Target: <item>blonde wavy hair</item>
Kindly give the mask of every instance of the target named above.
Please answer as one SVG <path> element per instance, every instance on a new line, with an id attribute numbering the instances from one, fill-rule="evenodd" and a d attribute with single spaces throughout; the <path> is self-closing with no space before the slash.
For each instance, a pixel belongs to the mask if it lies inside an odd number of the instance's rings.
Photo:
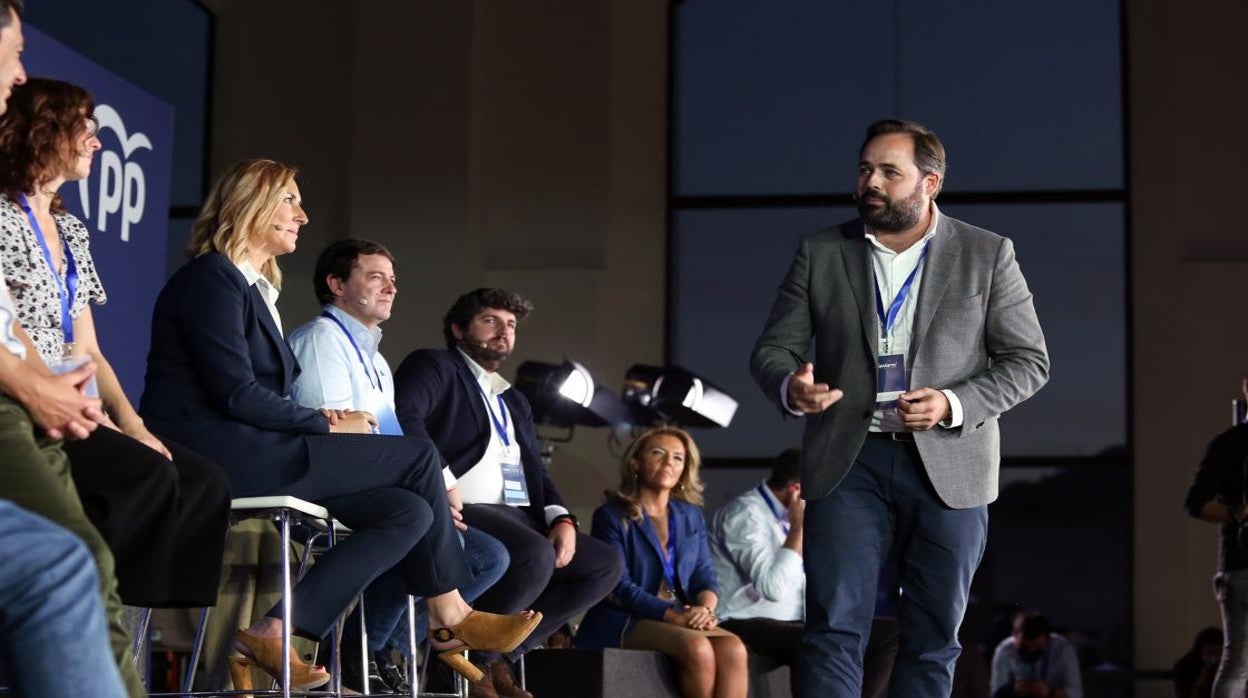
<path id="1" fill-rule="evenodd" d="M 193 225 L 186 251 L 188 257 L 197 257 L 210 252 L 217 252 L 237 264 L 246 257 L 249 244 L 261 238 L 281 202 L 284 189 L 296 178 L 298 170 L 292 166 L 266 159 L 250 159 L 235 163 L 216 180 L 200 213 Z M 267 261 L 259 271 L 277 288 L 281 287 L 281 271 L 274 258 Z"/>
<path id="2" fill-rule="evenodd" d="M 672 436 L 681 441 L 686 453 L 684 467 L 676 486 L 670 493 L 670 497 L 698 506 L 702 506 L 704 486 L 699 474 L 701 462 L 700 453 L 691 435 L 686 431 L 674 426 L 663 425 L 645 430 L 632 441 L 621 460 L 621 483 L 619 489 L 605 493 L 607 498 L 620 504 L 631 519 L 638 522 L 643 518 L 639 495 L 640 485 L 637 475 L 637 466 L 650 440 L 660 436 Z"/>

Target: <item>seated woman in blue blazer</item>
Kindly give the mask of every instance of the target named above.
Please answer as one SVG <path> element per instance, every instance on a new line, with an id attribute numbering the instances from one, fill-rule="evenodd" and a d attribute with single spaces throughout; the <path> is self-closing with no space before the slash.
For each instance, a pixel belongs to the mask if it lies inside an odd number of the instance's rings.
<path id="1" fill-rule="evenodd" d="M 425 597 L 436 647 L 449 665 L 476 681 L 482 675 L 462 654 L 466 648 L 510 652 L 534 629 L 541 615 L 527 612 L 504 616 L 472 611 L 456 590 L 471 578 L 444 493 L 440 457 L 430 441 L 415 437 L 367 435 L 376 421 L 367 413 L 302 407 L 288 397 L 300 368 L 283 335 L 276 303 L 281 277 L 275 257 L 295 250 L 300 228 L 308 222 L 292 167 L 266 159 L 237 162 L 217 180 L 192 230 L 188 253 L 193 258 L 169 279 L 155 305 L 142 413 L 153 427 L 217 459 L 226 470 L 236 496 L 289 495 L 317 502 L 355 533 L 325 553 L 293 590 L 291 625 L 298 634 L 320 640 L 355 597 L 377 577 L 393 568 L 410 594 Z M 237 634 L 236 648 L 244 657 L 231 663 L 236 689 L 250 688 L 250 664 L 280 678 L 282 668 L 281 603 L 263 619 Z M 309 689 L 329 680 L 323 667 L 309 666 L 292 656 L 292 686 Z"/>
<path id="2" fill-rule="evenodd" d="M 619 647 L 660 651 L 678 663 L 680 688 L 684 696 L 745 697 L 748 689 L 747 652 L 739 637 L 717 627 L 718 582 L 714 571 L 701 504 L 703 486 L 698 475 L 700 456 L 691 435 L 677 427 L 659 427 L 648 430 L 635 439 L 624 456 L 621 487 L 594 513 L 592 535 L 614 546 L 623 556 L 626 569 L 614 592 L 588 612 L 575 639 L 579 647 Z"/>

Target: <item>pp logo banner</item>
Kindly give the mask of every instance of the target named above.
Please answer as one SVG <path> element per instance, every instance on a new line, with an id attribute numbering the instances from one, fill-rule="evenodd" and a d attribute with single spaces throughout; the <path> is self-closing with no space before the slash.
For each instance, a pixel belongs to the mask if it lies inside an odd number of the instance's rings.
<path id="1" fill-rule="evenodd" d="M 95 231 L 103 233 L 119 229 L 121 242 L 130 242 L 131 226 L 142 223 L 146 201 L 146 181 L 142 165 L 131 158 L 139 149 L 154 150 L 150 139 L 142 132 L 128 133 L 120 114 L 111 105 L 99 104 L 94 111 L 99 127 L 98 136 L 103 146 L 96 156 L 99 164 L 97 179 L 99 184 L 93 187 L 92 176 L 81 180 L 78 184 L 84 222 Z M 114 226 L 109 227 L 111 217 Z"/>

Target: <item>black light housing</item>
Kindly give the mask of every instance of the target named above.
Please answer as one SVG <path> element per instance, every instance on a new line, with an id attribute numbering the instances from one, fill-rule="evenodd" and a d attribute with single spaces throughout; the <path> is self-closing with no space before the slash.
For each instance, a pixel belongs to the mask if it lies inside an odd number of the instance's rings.
<path id="1" fill-rule="evenodd" d="M 737 401 L 710 382 L 683 368 L 676 366 L 663 367 L 637 364 L 627 371 L 622 395 L 624 403 L 631 408 L 634 424 L 645 425 L 668 422 L 691 427 L 720 428 L 729 426 L 738 407 Z"/>
<path id="2" fill-rule="evenodd" d="M 560 427 L 587 426 L 599 427 L 628 422 L 628 410 L 618 398 L 608 390 L 595 384 L 591 374 L 582 364 L 566 359 L 562 364 L 551 364 L 534 361 L 525 361 L 517 369 L 515 387 L 527 397 L 533 409 L 534 422 Z"/>

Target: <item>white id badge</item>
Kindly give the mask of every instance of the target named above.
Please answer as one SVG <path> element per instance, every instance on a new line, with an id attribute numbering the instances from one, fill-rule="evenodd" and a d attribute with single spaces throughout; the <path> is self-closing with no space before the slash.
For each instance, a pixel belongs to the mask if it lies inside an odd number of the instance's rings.
<path id="1" fill-rule="evenodd" d="M 905 354 L 889 354 L 879 356 L 877 362 L 877 378 L 875 410 L 894 409 L 898 407 L 898 397 L 908 390 L 908 381 L 905 358 Z"/>
<path id="2" fill-rule="evenodd" d="M 519 457 L 519 453 L 506 452 L 502 464 L 504 503 L 510 506 L 528 506 L 530 501 L 523 469 Z"/>

